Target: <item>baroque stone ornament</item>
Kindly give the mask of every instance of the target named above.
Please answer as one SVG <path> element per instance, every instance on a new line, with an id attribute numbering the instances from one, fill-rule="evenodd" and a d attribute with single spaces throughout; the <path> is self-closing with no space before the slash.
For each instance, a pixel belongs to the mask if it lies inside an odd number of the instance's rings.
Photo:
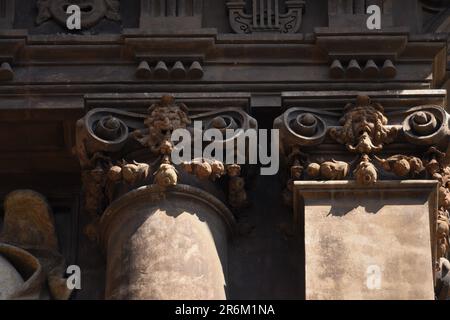
<path id="1" fill-rule="evenodd" d="M 225 174 L 225 167 L 223 163 L 215 159 L 210 159 L 202 158 L 200 159 L 195 159 L 189 162 L 183 163 L 182 168 L 186 173 L 192 174 L 201 180 L 207 179 L 211 179 L 213 181 L 221 177 Z"/>
<path id="2" fill-rule="evenodd" d="M 321 164 L 320 165 L 316 163 L 312 163 L 308 165 L 307 170 L 308 176 L 312 178 L 316 178 L 321 177 L 327 180 L 343 180 L 349 173 L 350 166 L 347 162 L 332 160 L 330 161 L 326 161 Z"/>
<path id="3" fill-rule="evenodd" d="M 439 106 L 427 105 L 413 108 L 410 110 L 408 115 L 403 122 L 403 133 L 408 142 L 418 145 L 438 145 L 444 140 L 448 134 L 448 114 Z"/>
<path id="4" fill-rule="evenodd" d="M 245 34 L 261 32 L 284 33 L 297 33 L 301 26 L 303 12 L 305 5 L 305 1 L 293 0 L 288 1 L 270 0 L 255 0 L 249 1 L 250 12 L 246 11 L 247 4 L 245 0 L 227 1 L 227 5 L 229 12 L 229 17 L 230 25 L 235 33 Z M 287 9 L 283 12 L 282 7 Z"/>
<path id="5" fill-rule="evenodd" d="M 175 104 L 174 98 L 171 96 L 163 96 L 160 102 L 151 106 L 148 111 L 148 116 L 144 123 L 148 128 L 145 130 L 135 130 L 132 135 L 144 146 L 149 147 L 153 153 L 169 154 L 172 150 L 171 134 L 177 129 L 186 129 L 191 122 L 187 114 L 187 107 L 183 104 Z"/>
<path id="6" fill-rule="evenodd" d="M 413 177 L 418 175 L 425 170 L 422 160 L 413 156 L 395 155 L 386 159 L 382 159 L 374 155 L 374 157 L 380 164 L 384 170 L 395 173 L 399 177 L 405 177 L 409 176 Z"/>
<path id="7" fill-rule="evenodd" d="M 46 200 L 42 195 L 30 190 L 17 190 L 6 196 L 4 204 L 5 209 L 4 224 L 0 239 L 3 244 L 0 243 L 0 269 L 8 274 L 13 276 L 13 280 L 8 280 L 6 292 L 0 293 L 0 298 L 15 299 L 42 299 L 46 297 L 61 300 L 69 299 L 72 291 L 67 287 L 66 280 L 63 276 L 65 272 L 65 261 L 59 251 L 53 216 L 52 212 Z M 5 282 L 4 273 L 0 271 L 0 283 Z"/>
<path id="8" fill-rule="evenodd" d="M 426 154 L 426 164 L 425 166 L 428 173 L 431 177 L 439 182 L 438 198 L 437 229 L 436 233 L 437 243 L 437 258 L 448 258 L 449 250 L 449 231 L 450 225 L 449 221 L 450 199 L 450 160 L 447 154 L 440 151 L 436 147 L 431 147 Z"/>
<path id="9" fill-rule="evenodd" d="M 257 127 L 255 120 L 239 109 L 234 108 L 189 115 L 187 106 L 182 103 L 176 103 L 173 96 L 163 96 L 160 101 L 151 105 L 146 114 L 139 114 L 110 109 L 93 109 L 82 119 L 77 122 L 77 137 L 75 150 L 83 170 L 84 208 L 93 218 L 93 226 L 97 223 L 98 217 L 109 204 L 122 195 L 138 187 L 149 184 L 156 184 L 163 191 L 178 184 L 180 180 L 180 169 L 202 180 L 214 181 L 227 173 L 224 164 L 214 159 L 195 159 L 179 166 L 172 164 L 171 155 L 175 145 L 171 140 L 172 133 L 178 129 L 186 129 L 190 134 L 195 135 L 193 120 L 203 121 L 204 129 L 217 129 L 224 134 L 227 129 L 243 129 L 230 138 L 224 136 L 222 143 L 234 141 L 248 129 Z M 228 191 L 230 206 L 246 205 L 245 178 L 236 176 L 230 175 Z M 137 161 L 133 154 L 139 154 L 144 161 Z M 96 236 L 91 225 L 89 226 L 89 234 Z"/>
<path id="10" fill-rule="evenodd" d="M 348 104 L 344 109 L 345 115 L 341 118 L 340 123 L 343 127 L 341 128 L 332 128 L 329 133 L 331 137 L 340 143 L 345 144 L 348 150 L 352 152 L 363 153 L 368 154 L 381 151 L 384 144 L 390 143 L 397 137 L 397 128 L 387 126 L 388 120 L 384 113 L 384 108 L 378 103 L 371 103 L 369 96 L 358 96 L 356 104 Z"/>
<path id="11" fill-rule="evenodd" d="M 71 5 L 79 5 L 81 12 L 81 28 L 89 28 L 97 24 L 101 20 L 106 17 L 107 19 L 115 21 L 120 21 L 121 19 L 119 11 L 120 4 L 119 0 L 75 0 L 71 1 L 65 0 L 38 0 L 37 2 L 38 14 L 36 18 L 36 24 L 40 25 L 46 21 L 53 19 L 63 26 L 66 26 L 68 15 L 66 12 L 68 7 Z"/>
<path id="12" fill-rule="evenodd" d="M 378 171 L 374 165 L 372 164 L 368 155 L 364 154 L 361 158 L 361 159 L 357 167 L 354 171 L 354 175 L 356 180 L 359 184 L 368 185 L 374 184 L 378 179 Z"/>

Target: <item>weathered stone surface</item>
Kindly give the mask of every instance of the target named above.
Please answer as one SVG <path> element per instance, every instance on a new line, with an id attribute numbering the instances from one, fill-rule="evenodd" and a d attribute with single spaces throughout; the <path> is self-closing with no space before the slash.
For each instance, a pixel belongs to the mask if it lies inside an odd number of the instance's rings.
<path id="1" fill-rule="evenodd" d="M 4 241 L 17 244 L 22 246 L 39 247 L 54 250 L 58 250 L 57 240 L 54 223 L 54 218 L 47 201 L 41 194 L 31 190 L 17 190 L 7 195 L 4 205 L 5 209 L 4 227 L 1 236 Z"/>
<path id="2" fill-rule="evenodd" d="M 32 282 L 36 296 L 48 288 L 50 294 L 53 298 L 65 300 L 69 298 L 71 294 L 71 290 L 66 286 L 66 279 L 62 276 L 65 272 L 65 260 L 62 255 L 58 252 L 58 241 L 55 228 L 55 222 L 53 213 L 47 201 L 44 196 L 32 190 L 17 190 L 8 194 L 5 198 L 4 207 L 5 211 L 4 220 L 4 225 L 0 237 L 0 249 L 6 248 L 8 254 L 15 256 L 18 255 L 20 259 L 14 265 L 18 264 L 18 271 L 24 268 L 35 268 L 34 273 L 38 274 L 43 272 L 38 270 L 42 269 L 48 281 L 48 286 L 43 286 L 41 280 L 41 287 L 38 287 L 38 282 L 27 280 L 27 287 Z M 29 293 L 16 293 L 18 298 L 22 298 L 23 296 L 28 297 Z M 2 245 L 1 241 L 11 245 L 6 247 Z M 20 249 L 26 249 L 26 252 Z"/>
<path id="3" fill-rule="evenodd" d="M 157 186 L 153 185 L 132 191 L 115 202 L 106 210 L 101 222 L 102 241 L 107 257 L 107 274 L 106 299 L 113 299 L 225 299 L 227 282 L 227 241 L 229 232 L 228 228 L 233 226 L 232 215 L 221 202 L 205 192 L 186 185 L 179 185 L 168 189 L 165 193 L 161 193 Z"/>
<path id="4" fill-rule="evenodd" d="M 17 247 L 0 243 L 0 257 L 4 261 L 0 260 L 0 299 L 19 299 L 36 300 L 45 297 L 43 290 L 45 279 L 45 274 L 39 260 L 28 252 Z M 8 276 L 12 276 L 14 278 L 8 278 Z"/>
<path id="5" fill-rule="evenodd" d="M 23 279 L 11 263 L 0 254 L 0 301 L 8 298 L 23 285 L 24 282 Z"/>
<path id="6" fill-rule="evenodd" d="M 388 181 L 378 182 L 372 187 L 357 185 L 353 182 L 341 181 L 331 182 L 295 182 L 295 205 L 299 220 L 304 222 L 305 241 L 306 289 L 306 298 L 314 300 L 319 299 L 433 299 L 433 265 L 435 249 L 433 229 L 429 225 L 435 225 L 435 213 L 437 209 L 437 184 L 433 181 Z M 379 287 L 377 283 L 376 271 L 380 270 Z"/>

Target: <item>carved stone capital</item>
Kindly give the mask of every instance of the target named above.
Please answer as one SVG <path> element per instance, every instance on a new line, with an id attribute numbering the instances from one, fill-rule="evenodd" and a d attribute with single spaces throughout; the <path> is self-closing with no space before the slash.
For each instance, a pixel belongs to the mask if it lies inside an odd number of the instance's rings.
<path id="1" fill-rule="evenodd" d="M 147 111 L 147 115 L 120 111 L 113 109 L 94 109 L 77 123 L 76 152 L 83 170 L 83 182 L 85 194 L 85 208 L 93 216 L 97 216 L 119 196 L 142 185 L 156 184 L 163 190 L 168 187 L 177 185 L 180 180 L 181 170 L 202 180 L 214 181 L 232 171 L 225 168 L 225 164 L 213 159 L 193 159 L 189 162 L 174 164 L 171 158 L 178 142 L 172 141 L 172 133 L 178 129 L 184 129 L 192 139 L 193 147 L 197 147 L 194 141 L 196 137 L 202 140 L 203 130 L 214 129 L 223 136 L 213 141 L 217 144 L 225 146 L 230 143 L 234 143 L 247 129 L 257 129 L 256 121 L 238 108 L 225 108 L 218 111 L 211 111 L 195 114 L 190 114 L 187 106 L 182 103 L 177 103 L 172 96 L 163 96 L 159 102 L 152 105 Z M 233 207 L 244 206 L 247 202 L 244 179 L 230 174 L 229 195 L 230 203 Z M 227 129 L 233 129 L 235 133 L 232 137 L 226 136 Z M 202 128 L 194 126 L 195 121 L 201 122 Z M 201 152 L 210 144 L 203 142 Z"/>

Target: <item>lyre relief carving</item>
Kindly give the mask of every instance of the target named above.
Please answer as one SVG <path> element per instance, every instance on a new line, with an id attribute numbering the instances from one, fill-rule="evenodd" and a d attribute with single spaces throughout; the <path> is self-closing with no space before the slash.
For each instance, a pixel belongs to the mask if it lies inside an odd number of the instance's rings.
<path id="1" fill-rule="evenodd" d="M 289 33 L 294 33 L 298 32 L 301 26 L 302 18 L 305 2 L 298 0 L 283 1 L 277 0 L 254 0 L 248 1 L 248 6 L 245 0 L 227 1 L 230 24 L 234 32 L 244 34 L 262 32 Z M 246 12 L 246 6 L 250 8 L 250 12 Z"/>

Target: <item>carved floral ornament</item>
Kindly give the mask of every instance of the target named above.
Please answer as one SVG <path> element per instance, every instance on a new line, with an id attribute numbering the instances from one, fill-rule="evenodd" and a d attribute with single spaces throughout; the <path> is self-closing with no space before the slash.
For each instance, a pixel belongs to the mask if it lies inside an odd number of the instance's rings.
<path id="1" fill-rule="evenodd" d="M 247 205 L 247 197 L 245 189 L 245 180 L 242 176 L 241 166 L 236 164 L 226 165 L 216 160 L 200 158 L 176 166 L 172 161 L 171 154 L 175 146 L 171 139 L 173 131 L 180 128 L 189 130 L 194 135 L 193 120 L 201 121 L 208 128 L 212 127 L 220 130 L 256 128 L 256 121 L 240 109 L 230 108 L 193 115 L 189 115 L 188 107 L 182 103 L 176 103 L 172 96 L 163 96 L 159 102 L 150 106 L 146 115 L 121 111 L 113 109 L 94 109 L 77 122 L 76 150 L 82 169 L 82 178 L 85 197 L 85 209 L 93 217 L 99 217 L 105 208 L 121 195 L 131 190 L 144 185 L 155 185 L 160 188 L 162 198 L 166 189 L 179 184 L 182 173 L 197 177 L 199 181 L 215 181 L 223 176 L 227 175 L 228 185 L 227 192 L 229 205 L 235 209 Z M 95 228 L 87 229 L 87 233 L 96 238 Z M 236 135 L 231 139 L 237 139 Z"/>
<path id="2" fill-rule="evenodd" d="M 359 96 L 354 104 L 346 104 L 342 114 L 306 108 L 291 108 L 275 120 L 274 127 L 280 130 L 280 150 L 288 167 L 288 180 L 284 196 L 287 204 L 292 204 L 292 185 L 295 180 L 347 180 L 354 179 L 358 184 L 371 185 L 380 179 L 433 179 L 439 181 L 438 220 L 437 232 L 438 250 L 438 258 L 447 257 L 449 252 L 450 171 L 450 150 L 448 142 L 450 137 L 448 125 L 449 117 L 441 106 L 427 105 L 415 107 L 405 111 L 395 111 L 386 113 L 384 109 L 379 103 L 371 102 L 368 96 Z M 337 143 L 343 145 L 346 151 L 333 149 L 334 158 L 327 159 L 317 150 Z M 409 154 L 396 154 L 398 146 L 409 145 L 408 149 L 417 151 Z M 353 160 L 348 161 L 349 153 L 353 154 Z M 397 144 L 389 149 L 389 144 Z M 329 155 L 331 151 L 325 151 Z"/>
<path id="3" fill-rule="evenodd" d="M 56 21 L 63 26 L 66 26 L 67 18 L 68 18 L 67 9 L 70 5 L 79 5 L 81 12 L 81 28 L 89 28 L 97 24 L 104 18 L 115 21 L 120 21 L 121 19 L 119 11 L 120 4 L 120 0 L 42 0 L 37 0 L 38 14 L 36 18 L 36 24 L 39 25 L 53 18 Z"/>

